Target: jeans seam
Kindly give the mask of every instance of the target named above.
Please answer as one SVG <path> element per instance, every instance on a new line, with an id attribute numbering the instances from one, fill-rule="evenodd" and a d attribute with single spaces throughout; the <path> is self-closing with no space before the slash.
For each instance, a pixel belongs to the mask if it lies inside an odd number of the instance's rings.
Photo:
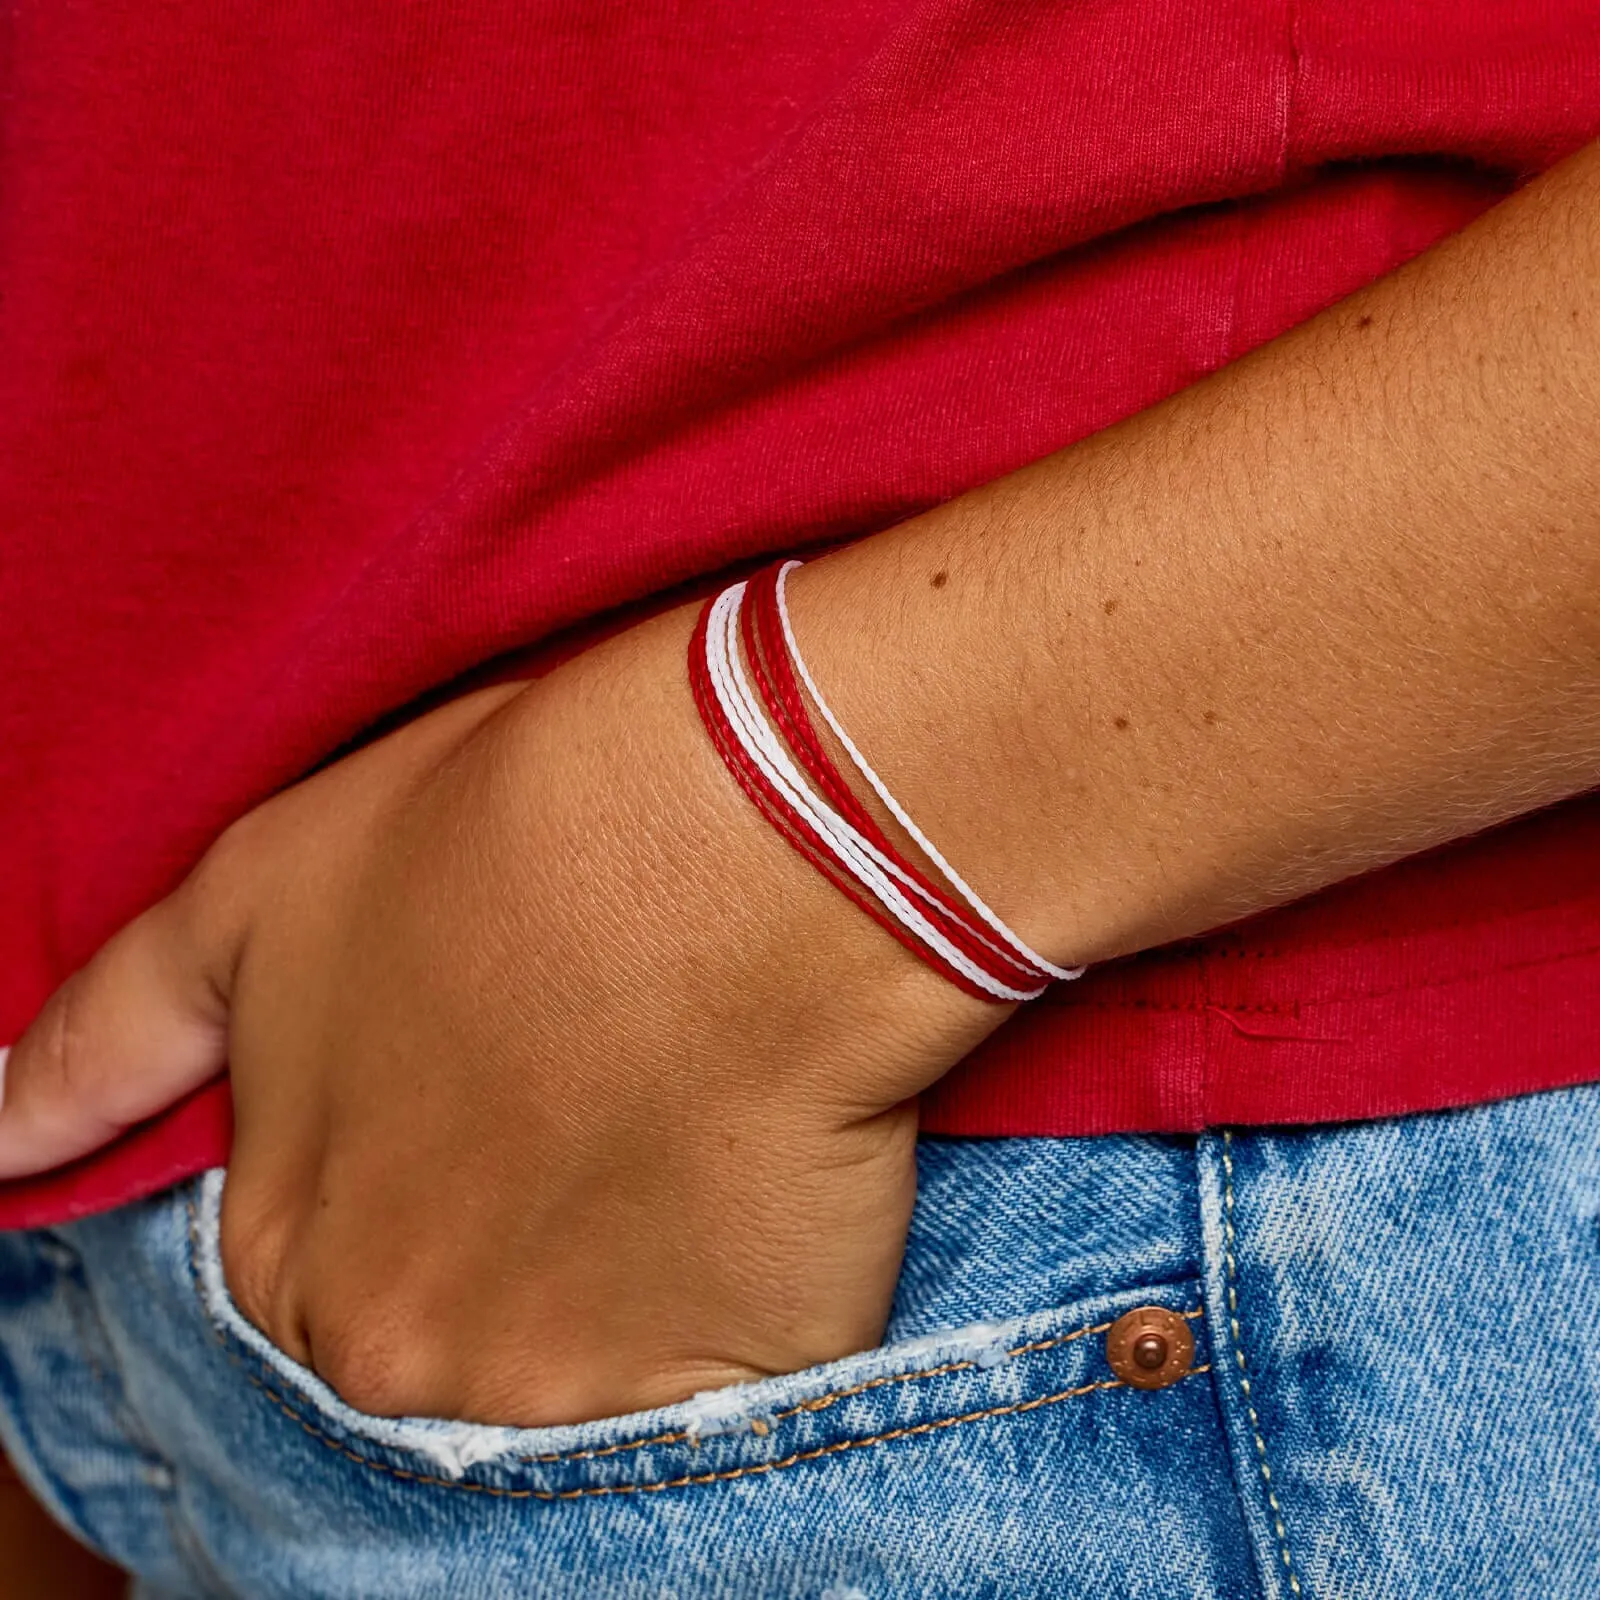
<path id="1" fill-rule="evenodd" d="M 1223 1228 L 1227 1307 L 1234 1354 L 1239 1371 L 1239 1382 L 1257 1455 L 1257 1460 L 1287 1581 L 1294 1595 L 1300 1596 L 1303 1592 L 1293 1563 L 1283 1513 L 1273 1485 L 1271 1470 L 1259 1417 L 1255 1407 L 1244 1349 L 1237 1288 L 1234 1176 L 1231 1130 L 1224 1130 L 1222 1137 L 1222 1162 L 1224 1174 Z"/>
<path id="2" fill-rule="evenodd" d="M 766 1420 L 777 1423 L 799 1415 L 823 1411 L 843 1400 L 878 1388 L 922 1380 L 973 1369 L 980 1364 L 974 1360 L 960 1360 L 906 1373 L 884 1375 L 814 1397 L 774 1413 Z M 554 1464 L 606 1457 L 654 1445 L 686 1442 L 690 1436 L 686 1431 L 677 1430 L 599 1448 L 516 1457 L 518 1461 L 531 1464 Z M 1007 1360 L 1052 1349 L 1110 1330 L 1114 1319 L 1082 1327 L 1069 1333 L 1009 1348 L 1004 1352 Z M 1204 1315 L 1203 1308 L 1192 1308 L 1181 1313 L 1185 1318 L 1194 1319 Z"/>
<path id="3" fill-rule="evenodd" d="M 354 1450 L 307 1419 L 294 1402 L 311 1402 L 287 1383 L 288 1395 L 254 1371 L 221 1328 L 208 1316 L 214 1336 L 227 1359 L 280 1411 L 317 1442 L 353 1463 L 419 1486 L 441 1488 L 502 1498 L 561 1501 L 695 1486 L 766 1474 L 825 1457 L 993 1418 L 1017 1415 L 1099 1391 L 1130 1387 L 1120 1379 L 1100 1380 L 1024 1401 L 982 1409 L 795 1452 L 781 1460 L 668 1479 L 563 1490 L 516 1489 L 442 1478 L 397 1467 Z M 774 1420 L 829 1407 L 844 1398 L 893 1383 L 925 1379 L 978 1366 L 975 1361 L 960 1361 L 905 1374 L 890 1374 L 817 1397 L 780 1412 Z M 682 1434 L 664 1434 L 612 1446 L 562 1455 L 513 1457 L 518 1462 L 547 1464 L 590 1459 L 656 1444 L 679 1442 Z M 1070 1333 L 1021 1345 L 1006 1353 L 1013 1357 L 1063 1346 L 1109 1328 L 1111 1322 L 1087 1325 Z M 198 1209 L 193 1186 L 187 1196 L 189 1273 L 198 1299 L 205 1304 L 197 1267 Z M 1184 1379 L 1211 1372 L 1209 1363 L 1192 1367 Z M 1193 1307 L 1180 1314 L 1192 1320 L 1204 1316 L 1204 1307 Z"/>
<path id="4" fill-rule="evenodd" d="M 58 1281 L 71 1277 L 62 1296 L 67 1308 L 68 1317 L 86 1365 L 93 1379 L 108 1392 L 114 1409 L 125 1414 L 129 1409 L 124 1385 L 119 1371 L 109 1370 L 100 1358 L 100 1351 L 104 1351 L 114 1364 L 115 1356 L 97 1311 L 90 1301 L 91 1293 L 75 1252 L 72 1264 L 57 1266 Z"/>
<path id="5" fill-rule="evenodd" d="M 981 1409 L 796 1452 L 780 1460 L 673 1478 L 562 1490 L 519 1489 L 440 1478 L 403 1469 L 359 1453 L 316 1427 L 293 1409 L 275 1389 L 247 1369 L 233 1351 L 224 1350 L 248 1380 L 308 1435 L 343 1458 L 374 1471 L 417 1485 L 517 1500 L 529 1499 L 550 1502 L 651 1492 L 717 1483 L 767 1474 L 837 1454 L 946 1430 L 960 1425 L 1021 1414 L 1100 1391 L 1131 1387 L 1121 1380 L 1099 1380 L 1029 1400 Z M 1193 1366 L 1180 1382 L 1211 1372 L 1210 1363 Z"/>
<path id="6" fill-rule="evenodd" d="M 960 1360 L 906 1373 L 884 1375 L 819 1395 L 774 1413 L 768 1420 L 774 1424 L 799 1415 L 823 1411 L 843 1400 L 879 1388 L 922 1380 L 973 1369 L 980 1364 L 974 1360 Z M 228 1333 L 208 1317 L 225 1354 L 243 1371 L 246 1377 L 294 1420 L 320 1438 L 321 1434 L 310 1428 L 298 1407 L 316 1402 L 277 1373 L 272 1384 L 252 1372 L 232 1346 Z M 688 1433 L 680 1429 L 600 1447 L 513 1457 L 518 1463 L 550 1465 L 606 1458 L 657 1445 L 688 1443 Z M 1008 1348 L 1005 1353 L 1007 1359 L 1054 1349 L 1109 1330 L 1112 1320 L 1083 1326 L 1070 1332 Z M 204 1303 L 204 1290 L 197 1271 L 198 1209 L 193 1188 L 187 1196 L 190 1277 L 198 1298 Z M 1192 1321 L 1204 1316 L 1204 1307 L 1192 1307 L 1179 1314 Z M 362 1455 L 357 1458 L 381 1467 Z"/>
<path id="7" fill-rule="evenodd" d="M 161 1469 L 162 1481 L 148 1484 L 160 1507 L 175 1552 L 210 1593 L 223 1593 L 219 1576 L 179 1504 L 176 1470 L 168 1456 L 155 1444 L 128 1391 L 117 1354 L 78 1255 L 73 1251 L 73 1265 L 57 1272 L 71 1279 L 64 1292 L 70 1321 L 87 1366 L 107 1393 L 115 1425 L 119 1427 L 147 1473 L 153 1468 Z M 105 1365 L 97 1358 L 96 1349 L 105 1356 Z"/>

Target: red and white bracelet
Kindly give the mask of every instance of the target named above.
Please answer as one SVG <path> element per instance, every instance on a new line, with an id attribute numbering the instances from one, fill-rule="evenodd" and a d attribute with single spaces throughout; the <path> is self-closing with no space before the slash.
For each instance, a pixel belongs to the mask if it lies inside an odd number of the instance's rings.
<path id="1" fill-rule="evenodd" d="M 850 899 L 926 963 L 968 994 L 999 1003 L 1026 1001 L 1040 995 L 1052 980 L 1070 980 L 1085 970 L 1059 967 L 1035 952 L 982 900 L 896 800 L 833 713 L 801 656 L 788 609 L 785 581 L 801 563 L 790 560 L 727 587 L 703 607 L 689 648 L 689 673 L 700 717 L 731 774 L 778 832 Z M 948 889 L 902 855 L 855 794 L 831 759 L 811 719 L 807 696 L 844 748 L 857 772 L 942 876 Z"/>

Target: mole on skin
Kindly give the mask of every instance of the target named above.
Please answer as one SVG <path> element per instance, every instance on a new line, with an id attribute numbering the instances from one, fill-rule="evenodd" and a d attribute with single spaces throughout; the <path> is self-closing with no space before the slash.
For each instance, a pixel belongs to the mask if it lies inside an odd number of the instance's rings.
<path id="1" fill-rule="evenodd" d="M 1130 725 L 1128 717 L 1119 715 L 1113 720 L 1113 726 L 1119 731 L 1125 731 Z"/>
<path id="2" fill-rule="evenodd" d="M 929 582 L 933 588 L 943 588 L 948 581 L 948 571 L 941 570 L 933 574 Z"/>

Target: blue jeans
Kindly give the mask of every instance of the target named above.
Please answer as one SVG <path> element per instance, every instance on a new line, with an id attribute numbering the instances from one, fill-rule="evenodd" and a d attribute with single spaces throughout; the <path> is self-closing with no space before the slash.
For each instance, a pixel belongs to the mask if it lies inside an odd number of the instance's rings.
<path id="1" fill-rule="evenodd" d="M 1600 1596 L 1600 1088 L 1579 1088 L 1440 1115 L 1308 1130 L 1074 1140 L 924 1141 L 921 1194 L 886 1345 L 826 1367 L 645 1414 L 538 1432 L 361 1416 L 260 1338 L 229 1302 L 216 1251 L 220 1172 L 124 1211 L 49 1231 L 0 1236 L 0 1436 L 20 1471 L 70 1529 L 140 1575 L 142 1594 L 290 1597 L 715 1596 L 864 1600 L 957 1596 L 1304 1597 L 1309 1600 Z M 1175 1314 L 1195 1335 L 1188 1373 L 1153 1389 L 1125 1383 L 1107 1354 L 1108 1325 L 1140 1306 Z"/>

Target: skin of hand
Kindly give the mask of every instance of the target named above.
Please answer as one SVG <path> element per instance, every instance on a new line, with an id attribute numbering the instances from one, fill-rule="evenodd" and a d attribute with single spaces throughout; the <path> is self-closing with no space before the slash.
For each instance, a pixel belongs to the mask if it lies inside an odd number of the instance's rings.
<path id="1" fill-rule="evenodd" d="M 728 777 L 697 720 L 684 667 L 692 612 L 675 611 L 629 632 L 528 686 L 488 689 L 433 712 L 276 797 L 229 830 L 178 892 L 120 932 L 52 1001 L 13 1053 L 0 1149 L 4 1169 L 49 1165 L 93 1146 L 229 1064 L 238 1126 L 221 1219 L 224 1272 L 245 1316 L 359 1409 L 536 1426 L 622 1412 L 829 1359 L 875 1343 L 886 1319 L 914 1193 L 915 1096 L 1007 1013 L 958 993 L 905 954 L 770 831 Z"/>
<path id="2" fill-rule="evenodd" d="M 125 930 L 52 1000 L 15 1049 L 0 1130 L 0 1177 L 42 1169 L 94 1146 L 230 1062 L 240 1129 L 224 1208 L 224 1262 L 245 1314 L 364 1409 L 550 1423 L 619 1411 L 858 1349 L 882 1329 L 912 1196 L 912 1114 L 906 1104 L 1006 1015 L 949 988 L 854 909 L 764 826 L 724 772 L 695 719 L 682 661 L 691 619 L 678 611 L 616 639 L 534 686 L 465 699 L 339 763 L 236 824 L 179 893 Z M 797 630 L 829 699 L 902 801 L 1000 913 L 1052 961 L 1095 961 L 1196 932 L 1593 786 L 1600 773 L 1600 153 L 1593 145 L 1415 263 L 1172 400 L 1036 466 L 800 570 L 791 586 Z"/>

